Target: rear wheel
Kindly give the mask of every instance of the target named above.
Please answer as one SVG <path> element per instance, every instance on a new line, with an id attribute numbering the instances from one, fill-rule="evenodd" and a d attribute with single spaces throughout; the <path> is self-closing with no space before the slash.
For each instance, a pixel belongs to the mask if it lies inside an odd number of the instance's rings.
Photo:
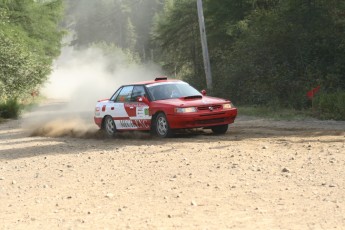
<path id="1" fill-rule="evenodd" d="M 227 132 L 228 128 L 228 124 L 224 125 L 215 126 L 211 128 L 213 132 L 213 133 L 218 134 L 225 134 Z"/>
<path id="2" fill-rule="evenodd" d="M 164 138 L 172 136 L 173 133 L 169 126 L 167 119 L 164 113 L 159 113 L 156 117 L 154 121 L 154 133 L 159 137 Z"/>
<path id="3" fill-rule="evenodd" d="M 109 137 L 114 137 L 116 133 L 116 128 L 113 118 L 110 116 L 106 116 L 104 119 L 103 128 L 105 132 L 105 134 Z"/>

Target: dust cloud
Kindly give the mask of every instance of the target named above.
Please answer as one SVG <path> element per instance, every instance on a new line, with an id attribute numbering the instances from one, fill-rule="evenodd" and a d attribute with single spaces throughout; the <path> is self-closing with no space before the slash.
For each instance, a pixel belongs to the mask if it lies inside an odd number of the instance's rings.
<path id="1" fill-rule="evenodd" d="M 160 68 L 153 64 L 137 64 L 129 63 L 124 54 L 120 51 L 110 56 L 105 54 L 101 49 L 95 48 L 90 48 L 82 50 L 76 50 L 72 47 L 64 47 L 61 55 L 55 63 L 53 71 L 47 83 L 40 93 L 46 98 L 44 102 L 30 112 L 24 115 L 23 126 L 31 136 L 42 136 L 57 137 L 66 136 L 82 138 L 99 137 L 101 136 L 99 129 L 93 122 L 94 109 L 97 100 L 102 99 L 110 98 L 119 86 L 130 83 L 140 81 L 150 80 L 162 74 Z"/>

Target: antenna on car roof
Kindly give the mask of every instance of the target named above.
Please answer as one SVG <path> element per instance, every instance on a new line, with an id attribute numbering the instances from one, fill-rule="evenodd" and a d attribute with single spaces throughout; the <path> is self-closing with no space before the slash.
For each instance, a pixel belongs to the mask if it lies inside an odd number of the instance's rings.
<path id="1" fill-rule="evenodd" d="M 166 80 L 167 80 L 167 77 L 165 76 L 161 76 L 163 77 L 159 77 L 155 78 L 155 81 Z"/>

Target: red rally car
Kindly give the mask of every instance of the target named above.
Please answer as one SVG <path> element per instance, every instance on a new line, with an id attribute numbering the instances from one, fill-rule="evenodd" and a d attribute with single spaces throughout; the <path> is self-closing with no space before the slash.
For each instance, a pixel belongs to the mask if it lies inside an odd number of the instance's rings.
<path id="1" fill-rule="evenodd" d="M 164 77 L 157 78 L 153 81 L 135 83 L 135 84 L 121 86 L 113 95 L 110 99 L 101 100 L 96 103 L 94 122 L 109 136 L 114 136 L 117 131 L 142 130 L 150 130 L 158 136 L 163 138 L 172 136 L 175 130 L 181 129 L 200 128 L 210 129 L 217 134 L 224 134 L 228 129 L 228 125 L 234 122 L 237 115 L 237 110 L 229 100 L 207 96 L 205 90 L 201 93 L 187 83 L 179 80 L 171 80 Z"/>

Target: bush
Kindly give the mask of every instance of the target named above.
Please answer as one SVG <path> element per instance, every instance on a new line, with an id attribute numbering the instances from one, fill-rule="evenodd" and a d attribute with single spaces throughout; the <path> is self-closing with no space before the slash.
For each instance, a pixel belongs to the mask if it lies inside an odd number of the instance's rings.
<path id="1" fill-rule="evenodd" d="M 345 92 L 335 92 L 337 93 L 327 94 L 321 94 L 314 99 L 314 108 L 316 112 L 318 117 L 322 119 L 324 119 L 345 120 Z"/>
<path id="2" fill-rule="evenodd" d="M 6 103 L 1 103 L 0 106 L 0 117 L 5 118 L 18 118 L 20 114 L 21 108 L 21 107 L 17 99 L 10 99 L 5 102 Z"/>

